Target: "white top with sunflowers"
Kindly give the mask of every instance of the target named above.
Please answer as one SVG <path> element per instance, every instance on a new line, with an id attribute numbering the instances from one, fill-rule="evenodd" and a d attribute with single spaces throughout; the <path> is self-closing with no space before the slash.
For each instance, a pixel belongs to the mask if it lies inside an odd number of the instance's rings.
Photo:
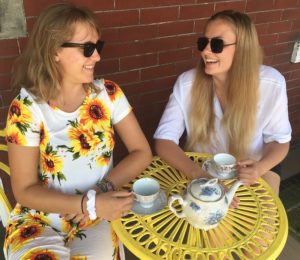
<path id="1" fill-rule="evenodd" d="M 40 154 L 39 175 L 42 182 L 50 188 L 59 190 L 65 193 L 76 194 L 85 192 L 106 175 L 112 165 L 113 158 L 112 154 L 114 146 L 114 134 L 113 125 L 117 123 L 125 117 L 132 109 L 120 87 L 114 82 L 107 80 L 97 80 L 93 83 L 101 90 L 98 94 L 90 89 L 87 94 L 82 104 L 76 111 L 69 113 L 63 111 L 46 103 L 37 103 L 32 95 L 22 88 L 19 95 L 12 102 L 9 110 L 6 129 L 7 141 L 25 146 L 39 146 L 40 150 Z M 21 208 L 17 206 L 15 213 L 20 213 Z M 61 229 L 53 223 L 56 228 Z"/>

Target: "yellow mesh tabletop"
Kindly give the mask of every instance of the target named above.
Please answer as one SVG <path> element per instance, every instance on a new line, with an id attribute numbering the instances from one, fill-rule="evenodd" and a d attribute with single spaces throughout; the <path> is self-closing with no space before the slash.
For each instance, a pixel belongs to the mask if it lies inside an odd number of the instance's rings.
<path id="1" fill-rule="evenodd" d="M 288 220 L 283 205 L 279 199 L 261 178 L 257 183 L 250 187 L 240 186 L 236 194 L 240 199 L 240 203 L 237 209 L 229 209 L 228 213 L 216 228 L 206 231 L 197 229 L 192 226 L 183 218 L 179 219 L 166 206 L 161 212 L 146 216 L 141 216 L 131 212 L 126 216 L 113 222 L 113 227 L 120 239 L 129 250 L 139 258 L 143 260 L 148 259 L 188 259 L 192 260 L 199 259 L 276 259 L 284 247 L 288 232 Z M 151 176 L 159 181 L 168 198 L 173 194 L 183 194 L 189 180 L 179 172 L 165 163 L 158 157 L 154 157 L 150 166 L 140 176 Z M 187 153 L 189 157 L 200 164 L 211 156 L 207 154 Z M 230 186 L 234 180 L 224 182 L 225 186 Z M 132 183 L 126 187 L 131 187 Z M 177 205 L 178 210 L 181 206 Z"/>

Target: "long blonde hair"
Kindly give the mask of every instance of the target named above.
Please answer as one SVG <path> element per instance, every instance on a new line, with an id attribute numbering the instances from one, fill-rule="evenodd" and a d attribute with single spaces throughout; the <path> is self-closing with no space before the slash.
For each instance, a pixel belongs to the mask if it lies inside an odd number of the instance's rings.
<path id="1" fill-rule="evenodd" d="M 226 106 L 222 122 L 228 138 L 229 152 L 233 154 L 239 158 L 243 158 L 248 155 L 250 143 L 254 133 L 256 119 L 259 90 L 259 69 L 262 62 L 262 52 L 258 40 L 256 29 L 250 18 L 245 14 L 230 10 L 225 10 L 214 15 L 208 20 L 207 25 L 213 21 L 220 20 L 232 24 L 235 29 L 236 39 L 236 48 L 232 65 L 228 73 L 228 86 L 226 96 Z M 215 134 L 215 128 L 214 124 L 215 118 L 213 106 L 214 92 L 212 76 L 205 74 L 204 67 L 204 62 L 201 60 L 197 66 L 196 73 L 192 88 L 189 118 L 190 133 L 187 138 L 186 148 L 191 151 L 199 144 L 206 146 L 212 144 L 212 138 L 218 138 Z"/>
<path id="2" fill-rule="evenodd" d="M 58 63 L 55 60 L 55 55 L 63 43 L 71 39 L 75 31 L 75 27 L 76 23 L 84 23 L 88 25 L 100 35 L 100 29 L 92 12 L 82 7 L 77 7 L 70 3 L 60 3 L 51 6 L 44 10 L 39 16 L 33 29 L 26 48 L 17 60 L 14 70 L 12 84 L 14 88 L 23 87 L 35 96 L 37 101 L 42 101 L 46 102 L 57 97 L 61 89 L 62 77 Z M 92 84 L 85 84 L 85 88 L 91 87 L 96 91 L 96 87 Z"/>

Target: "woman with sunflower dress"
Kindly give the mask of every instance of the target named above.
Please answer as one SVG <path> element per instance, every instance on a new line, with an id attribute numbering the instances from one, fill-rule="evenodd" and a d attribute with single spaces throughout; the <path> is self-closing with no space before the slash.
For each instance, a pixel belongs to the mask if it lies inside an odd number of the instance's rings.
<path id="1" fill-rule="evenodd" d="M 124 253 L 116 236 L 110 226 L 109 221 L 119 218 L 130 210 L 133 204 L 133 194 L 118 189 L 133 179 L 149 165 L 152 155 L 149 145 L 140 127 L 124 94 L 117 84 L 108 80 L 94 80 L 95 65 L 100 59 L 100 53 L 104 43 L 100 39 L 100 30 L 92 12 L 69 3 L 59 3 L 45 9 L 38 18 L 32 31 L 26 48 L 20 57 L 14 71 L 13 86 L 22 88 L 10 106 L 7 119 L 6 134 L 13 192 L 18 203 L 11 214 L 5 237 L 4 250 L 7 259 L 124 259 Z M 114 131 L 118 134 L 128 150 L 128 155 L 113 167 Z"/>

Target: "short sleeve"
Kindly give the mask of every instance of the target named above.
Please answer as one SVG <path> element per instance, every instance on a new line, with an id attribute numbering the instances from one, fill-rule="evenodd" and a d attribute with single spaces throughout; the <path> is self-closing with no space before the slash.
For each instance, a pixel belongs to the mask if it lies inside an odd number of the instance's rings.
<path id="1" fill-rule="evenodd" d="M 6 125 L 6 138 L 7 142 L 14 143 L 19 145 L 28 146 L 39 146 L 40 140 L 40 121 L 37 116 L 39 114 L 35 110 L 35 102 L 31 96 L 23 89 L 21 89 L 20 94 L 11 102 L 8 113 Z"/>
<path id="2" fill-rule="evenodd" d="M 132 108 L 129 103 L 124 93 L 119 86 L 115 82 L 108 80 L 104 80 L 104 85 L 107 93 L 110 99 L 112 106 L 111 117 L 113 125 L 114 124 L 116 124 L 124 118 L 131 112 Z"/>
<path id="3" fill-rule="evenodd" d="M 286 89 L 286 85 L 284 77 L 281 75 L 277 75 L 277 77 L 274 77 L 273 80 L 267 83 L 272 86 L 268 88 L 268 91 L 263 94 L 271 97 L 267 100 L 265 100 L 265 105 L 269 111 L 268 115 L 265 115 L 268 119 L 266 124 L 263 130 L 263 138 L 265 143 L 269 143 L 275 141 L 279 143 L 285 143 L 291 141 L 291 126 L 289 121 L 288 110 L 288 105 Z"/>
<path id="4" fill-rule="evenodd" d="M 173 93 L 170 95 L 169 100 L 164 111 L 159 123 L 159 125 L 154 134 L 154 139 L 161 139 L 170 140 L 179 145 L 179 141 L 185 129 L 185 111 L 186 105 L 184 99 L 185 99 L 182 95 L 182 90 L 183 86 L 181 81 L 181 77 L 179 77 L 176 82 L 173 89 Z"/>

